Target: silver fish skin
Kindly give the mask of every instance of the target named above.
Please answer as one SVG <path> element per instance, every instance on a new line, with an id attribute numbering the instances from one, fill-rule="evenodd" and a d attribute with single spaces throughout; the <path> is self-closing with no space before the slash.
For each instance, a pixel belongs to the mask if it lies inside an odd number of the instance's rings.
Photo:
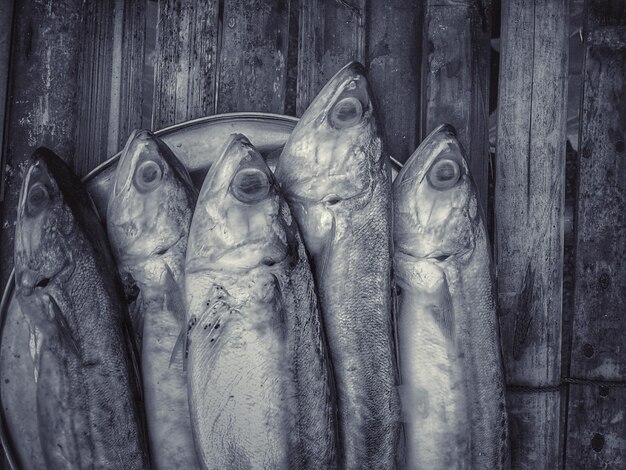
<path id="1" fill-rule="evenodd" d="M 182 355 L 177 355 L 175 349 L 181 329 L 185 326 L 184 290 L 184 266 L 188 234 L 197 194 L 186 169 L 162 140 L 145 130 L 137 130 L 130 136 L 119 160 L 113 188 L 107 209 L 107 228 L 112 248 L 122 277 L 139 289 L 139 295 L 132 309 L 135 315 L 133 319 L 141 339 L 141 367 L 151 458 L 156 469 L 184 468 L 189 469 L 200 468 L 195 451 L 188 404 L 186 377 Z"/>
<path id="2" fill-rule="evenodd" d="M 211 168 L 205 179 L 192 220 L 186 262 L 185 290 L 188 309 L 187 365 L 191 415 L 196 447 L 206 469 L 307 469 L 336 468 L 336 419 L 332 383 L 312 276 L 297 226 L 273 176 L 261 156 L 243 135 L 233 135 L 220 158 Z"/>
<path id="3" fill-rule="evenodd" d="M 498 469 L 509 468 L 508 429 L 505 401 L 505 385 L 493 283 L 490 248 L 484 223 L 464 152 L 451 125 L 442 125 L 428 136 L 409 159 L 394 182 L 394 238 L 396 281 L 399 286 L 398 308 L 399 326 L 398 332 L 407 436 L 408 468 L 445 468 Z M 442 456 L 440 436 L 419 436 L 430 423 L 436 423 L 437 429 L 449 433 L 451 453 Z"/>
<path id="4" fill-rule="evenodd" d="M 392 206 L 389 164 L 378 133 L 373 103 L 363 66 L 357 63 L 349 63 L 334 76 L 311 103 L 288 140 L 279 159 L 276 174 L 299 225 L 307 248 L 312 258 L 338 396 L 339 422 L 342 467 L 348 469 L 388 469 L 401 464 L 402 433 L 391 294 L 391 224 Z"/>
<path id="5" fill-rule="evenodd" d="M 46 467 L 50 469 L 144 469 L 150 467 L 145 431 L 140 383 L 132 336 L 132 330 L 105 232 L 89 196 L 78 178 L 62 160 L 48 149 L 40 148 L 34 152 L 32 163 L 24 179 L 18 205 L 15 244 L 16 295 L 21 308 L 40 334 L 41 344 L 36 388 L 39 435 Z"/>

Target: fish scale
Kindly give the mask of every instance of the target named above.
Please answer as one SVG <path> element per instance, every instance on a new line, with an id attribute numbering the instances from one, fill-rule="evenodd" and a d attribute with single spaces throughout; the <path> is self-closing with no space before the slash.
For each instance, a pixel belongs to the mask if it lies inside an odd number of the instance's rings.
<path id="1" fill-rule="evenodd" d="M 16 232 L 16 278 L 17 298 L 23 311 L 42 335 L 37 382 L 37 412 L 40 440 L 47 468 L 117 468 L 140 469 L 149 468 L 140 386 L 132 340 L 132 334 L 105 235 L 87 194 L 77 178 L 60 158 L 47 149 L 38 149 L 24 182 L 20 199 Z"/>
<path id="2" fill-rule="evenodd" d="M 187 338 L 188 388 L 195 443 L 205 468 L 332 469 L 337 466 L 336 421 L 332 384 L 311 272 L 297 227 L 273 177 L 260 155 L 243 136 L 233 135 L 206 178 L 193 216 L 187 253 L 185 290 L 188 305 L 187 314 L 189 327 Z"/>
<path id="3" fill-rule="evenodd" d="M 509 469 L 508 428 L 505 401 L 504 376 L 494 293 L 490 249 L 474 186 L 463 151 L 451 126 L 443 125 L 433 131 L 408 160 L 394 182 L 394 233 L 396 281 L 400 287 L 398 335 L 403 393 L 403 411 L 407 433 L 407 466 L 411 469 Z M 449 435 L 449 452 L 442 452 L 444 433 Z M 425 435 L 423 429 L 433 430 Z"/>

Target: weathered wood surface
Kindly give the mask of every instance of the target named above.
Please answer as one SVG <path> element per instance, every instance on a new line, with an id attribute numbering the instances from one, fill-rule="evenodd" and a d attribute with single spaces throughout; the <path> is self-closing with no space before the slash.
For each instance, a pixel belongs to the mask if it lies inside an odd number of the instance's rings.
<path id="1" fill-rule="evenodd" d="M 429 0 L 426 5 L 424 32 L 425 39 L 422 74 L 423 96 L 422 117 L 422 139 L 443 122 L 451 124 L 458 130 L 459 137 L 469 156 L 470 171 L 476 184 L 483 211 L 487 208 L 489 157 L 488 124 L 489 110 L 489 80 L 491 17 L 491 0 Z"/>
<path id="2" fill-rule="evenodd" d="M 285 113 L 286 82 L 289 42 L 289 0 L 273 0 L 269 1 L 249 0 L 225 0 L 223 5 L 222 22 L 221 47 L 219 54 L 219 82 L 217 102 L 217 111 L 221 113 L 239 111 L 254 111 L 278 113 Z"/>
<path id="3" fill-rule="evenodd" d="M 216 102 L 216 67 L 218 51 L 219 0 L 206 0 L 199 2 L 191 0 L 159 0 L 159 8 L 157 30 L 155 81 L 153 105 L 152 128 L 156 130 L 177 123 L 196 118 L 214 114 Z"/>
<path id="4" fill-rule="evenodd" d="M 10 67 L 11 39 L 11 35 L 13 23 L 14 0 L 0 0 L 0 11 L 3 13 L 0 16 L 0 203 L 3 198 L 4 182 L 1 176 L 3 174 L 4 148 L 1 146 L 4 138 L 5 122 L 7 104 Z"/>
<path id="5" fill-rule="evenodd" d="M 580 385 L 570 385 L 567 443 L 565 468 L 569 470 L 580 469 L 626 469 L 626 428 L 624 415 L 626 411 L 626 389 L 608 386 Z"/>
<path id="6" fill-rule="evenodd" d="M 146 45 L 146 0 L 115 0 L 115 18 L 112 89 L 109 116 L 109 137 L 107 147 L 107 155 L 113 155 L 122 147 L 132 131 L 142 127 L 142 110 L 144 61 Z"/>
<path id="7" fill-rule="evenodd" d="M 626 381 L 626 349 L 624 340 L 626 328 L 626 126 L 626 4 L 622 1 L 593 0 L 588 3 L 587 24 L 585 34 L 584 84 L 581 117 L 575 284 L 575 294 L 570 375 L 585 379 Z M 570 393 L 566 466 L 570 468 L 626 468 L 626 388 L 608 387 L 605 391 L 608 395 L 602 398 L 593 387 L 578 386 L 571 389 Z M 606 461 L 614 466 L 602 467 Z"/>
<path id="8" fill-rule="evenodd" d="M 365 63 L 365 17 L 366 13 L 365 0 L 354 0 L 350 2 L 343 0 L 300 0 L 300 7 L 298 63 L 297 88 L 297 100 L 296 104 L 297 116 L 301 116 L 318 92 L 335 73 L 349 61 L 356 60 Z"/>
<path id="9" fill-rule="evenodd" d="M 501 48 L 495 191 L 496 256 L 500 321 L 507 382 L 538 387 L 559 384 L 561 375 L 561 342 L 563 227 L 563 198 L 566 138 L 567 29 L 568 0 L 537 0 L 530 9 L 524 0 L 509 0 L 502 3 Z M 560 421 L 561 394 L 557 392 L 534 392 L 520 397 L 518 393 L 508 395 L 514 468 L 559 468 L 562 454 L 560 439 L 562 432 Z"/>
<path id="10" fill-rule="evenodd" d="M 12 42 L 11 85 L 11 99 L 9 109 L 5 152 L 5 188 L 2 212 L 2 226 L 0 230 L 0 284 L 4 286 L 13 267 L 13 244 L 17 202 L 24 169 L 34 149 L 41 145 L 48 146 L 71 162 L 75 161 L 75 140 L 78 117 L 77 95 L 76 91 L 82 32 L 82 0 L 45 3 L 34 0 L 26 0 L 15 3 L 15 22 Z"/>
<path id="11" fill-rule="evenodd" d="M 377 112 L 387 148 L 391 155 L 402 162 L 407 160 L 419 143 L 420 87 L 420 60 L 422 49 L 422 22 L 423 8 L 421 2 L 407 2 L 403 0 L 389 0 L 384 2 L 376 1 L 368 1 L 366 12 L 367 48 L 366 64 L 373 92 L 376 98 Z"/>
<path id="12" fill-rule="evenodd" d="M 84 3 L 80 43 L 80 60 L 78 68 L 78 112 L 80 117 L 79 124 L 76 129 L 76 157 L 74 164 L 79 175 L 83 175 L 107 158 L 112 80 L 113 23 L 115 2 L 111 0 L 91 0 Z"/>

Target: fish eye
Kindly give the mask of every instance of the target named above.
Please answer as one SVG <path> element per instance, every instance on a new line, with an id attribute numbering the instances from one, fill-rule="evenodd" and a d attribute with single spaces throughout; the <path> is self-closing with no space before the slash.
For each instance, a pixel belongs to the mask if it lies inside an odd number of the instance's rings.
<path id="1" fill-rule="evenodd" d="M 232 194 L 240 201 L 246 203 L 258 202 L 265 198 L 268 194 L 270 189 L 270 182 L 266 173 L 258 169 L 242 169 L 234 176 L 232 183 Z"/>
<path id="2" fill-rule="evenodd" d="M 329 120 L 332 127 L 336 129 L 343 129 L 354 126 L 360 122 L 363 115 L 363 106 L 357 98 L 353 97 L 346 97 L 337 102 L 331 110 Z"/>
<path id="3" fill-rule="evenodd" d="M 159 164 L 152 160 L 146 160 L 138 166 L 135 172 L 134 182 L 136 187 L 139 191 L 144 193 L 152 191 L 157 187 L 162 177 L 162 170 Z"/>
<path id="4" fill-rule="evenodd" d="M 460 166 L 456 161 L 446 158 L 438 161 L 433 165 L 429 172 L 429 180 L 432 186 L 437 189 L 443 190 L 451 188 L 459 181 L 461 175 Z"/>
<path id="5" fill-rule="evenodd" d="M 28 191 L 27 203 L 29 211 L 33 214 L 37 214 L 38 213 L 45 208 L 48 203 L 49 199 L 49 194 L 45 186 L 41 183 L 35 183 Z"/>

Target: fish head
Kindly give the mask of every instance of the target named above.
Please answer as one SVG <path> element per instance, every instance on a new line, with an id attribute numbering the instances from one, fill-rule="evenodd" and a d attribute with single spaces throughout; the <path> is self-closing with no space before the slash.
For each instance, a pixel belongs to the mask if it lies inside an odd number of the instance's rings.
<path id="1" fill-rule="evenodd" d="M 186 268 L 187 272 L 199 270 L 221 271 L 232 273 L 243 273 L 259 267 L 275 265 L 287 257 L 289 242 L 284 223 L 290 217 L 288 207 L 281 197 L 277 182 L 262 157 L 245 136 L 233 133 L 220 157 L 212 166 L 204 181 L 193 216 L 188 243 Z"/>
<path id="2" fill-rule="evenodd" d="M 331 226 L 329 211 L 339 210 L 364 195 L 369 194 L 377 171 L 387 171 L 386 159 L 382 158 L 382 143 L 378 135 L 372 95 L 363 65 L 352 61 L 334 75 L 311 103 L 287 141 L 276 168 L 276 175 L 297 219 L 308 245 L 315 239 L 322 239 L 327 236 Z M 314 246 L 308 246 L 315 253 Z"/>
<path id="3" fill-rule="evenodd" d="M 101 224 L 90 198 L 79 179 L 62 159 L 48 149 L 41 147 L 34 152 L 31 164 L 24 178 L 18 202 L 15 238 L 15 264 L 16 288 L 19 295 L 26 295 L 47 290 L 49 285 L 67 280 L 73 270 L 75 253 L 78 249 L 76 237 L 81 228 Z M 98 237 L 97 230 L 87 234 L 93 243 L 106 243 L 103 237 Z"/>
<path id="4" fill-rule="evenodd" d="M 478 231 L 482 223 L 475 187 L 471 177 L 463 149 L 452 126 L 443 125 L 436 129 L 423 141 L 404 166 L 394 182 L 393 190 L 394 202 L 394 242 L 396 251 L 418 258 L 428 258 L 443 261 L 452 256 L 462 256 L 473 251 Z"/>
<path id="5" fill-rule="evenodd" d="M 164 142 L 147 130 L 136 130 L 129 138 L 121 154 L 107 211 L 107 229 L 112 248 L 121 270 L 125 270 L 127 266 L 143 266 L 147 269 L 151 261 L 168 260 L 172 247 L 186 243 L 191 216 L 197 195 L 187 170 Z"/>

